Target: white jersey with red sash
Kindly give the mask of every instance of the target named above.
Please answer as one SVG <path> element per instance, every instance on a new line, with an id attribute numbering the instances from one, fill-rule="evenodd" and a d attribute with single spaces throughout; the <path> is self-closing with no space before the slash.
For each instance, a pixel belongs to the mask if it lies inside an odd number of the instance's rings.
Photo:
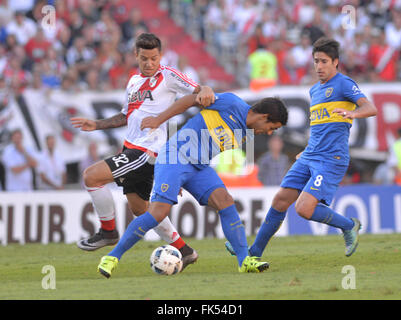
<path id="1" fill-rule="evenodd" d="M 131 77 L 126 88 L 126 99 L 121 112 L 126 115 L 128 128 L 124 144 L 126 148 L 137 149 L 156 154 L 167 140 L 167 124 L 164 123 L 156 130 L 147 129 L 141 130 L 140 126 L 143 119 L 150 116 L 156 116 L 168 108 L 175 100 L 178 94 L 185 95 L 193 93 L 198 84 L 179 71 L 167 66 L 160 66 L 157 72 L 151 77 L 146 77 L 141 74 L 138 74 Z"/>

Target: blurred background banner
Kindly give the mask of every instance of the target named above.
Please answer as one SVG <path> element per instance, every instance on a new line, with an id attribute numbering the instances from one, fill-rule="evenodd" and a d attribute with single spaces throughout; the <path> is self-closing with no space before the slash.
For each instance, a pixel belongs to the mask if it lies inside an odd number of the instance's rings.
<path id="1" fill-rule="evenodd" d="M 125 128 L 106 131 L 83 132 L 75 129 L 70 125 L 70 117 L 83 117 L 92 119 L 105 118 L 109 117 L 121 111 L 122 104 L 124 95 L 122 91 L 110 91 L 106 93 L 96 92 L 67 93 L 60 90 L 54 90 L 45 94 L 40 91 L 27 89 L 22 95 L 10 102 L 11 118 L 0 129 L 2 136 L 6 136 L 5 130 L 9 132 L 16 128 L 22 128 L 26 143 L 38 151 L 44 150 L 45 136 L 52 134 L 56 136 L 58 143 L 58 148 L 61 155 L 66 163 L 78 162 L 86 156 L 87 147 L 91 141 L 95 141 L 98 145 L 98 150 L 100 154 L 113 153 L 116 146 L 123 141 Z"/>
<path id="2" fill-rule="evenodd" d="M 44 243 L 55 242 L 72 243 L 95 232 L 99 226 L 99 222 L 85 191 L 48 191 L 29 193 L 0 193 L 0 243 L 4 245 L 15 243 L 23 244 L 28 243 Z M 340 187 L 332 204 L 334 210 L 349 217 L 356 217 L 363 223 L 361 233 L 381 234 L 386 233 L 401 233 L 401 189 L 396 186 L 355 185 Z M 185 192 L 177 205 L 173 207 L 170 217 L 180 234 L 184 237 L 193 237 L 199 239 L 209 237 L 224 238 L 217 213 L 209 207 L 200 207 L 192 196 Z M 237 208 L 246 228 L 247 235 L 254 235 L 259 228 L 277 190 L 277 186 L 263 188 L 231 188 L 230 192 L 236 201 Z M 276 235 L 281 236 L 304 234 L 321 235 L 338 234 L 337 230 L 326 225 L 308 221 L 298 216 L 292 206 L 289 210 L 286 219 Z M 119 191 L 113 191 L 116 206 L 117 226 L 122 233 L 133 217 L 128 207 L 125 197 Z M 152 230 L 145 235 L 145 240 L 158 240 L 159 238 Z"/>
<path id="3" fill-rule="evenodd" d="M 27 89 L 21 96 L 11 102 L 11 117 L 0 129 L 0 136 L 5 136 L 5 131 L 10 131 L 14 128 L 23 128 L 26 143 L 34 147 L 38 152 L 43 149 L 44 138 L 50 133 L 56 133 L 57 137 L 59 150 L 66 163 L 77 162 L 85 156 L 87 147 L 91 141 L 98 142 L 99 154 L 111 154 L 120 147 L 124 137 L 125 128 L 91 132 L 82 132 L 73 128 L 69 122 L 69 117 L 84 117 L 92 119 L 107 118 L 119 112 L 123 102 L 124 92 L 120 90 L 104 92 L 92 92 L 70 93 L 59 90 L 54 90 L 45 95 L 39 91 Z M 377 117 L 362 119 L 356 119 L 351 130 L 350 140 L 351 156 L 355 158 L 370 160 L 385 160 L 389 146 L 394 142 L 396 132 L 401 125 L 401 94 L 399 93 L 400 83 L 373 83 L 361 85 L 361 89 L 378 109 Z M 246 90 L 233 91 L 251 104 L 263 97 L 270 96 L 278 96 L 284 100 L 289 109 L 289 124 L 281 130 L 287 141 L 301 147 L 306 145 L 309 135 L 309 86 L 298 86 L 295 91 L 293 86 L 281 86 L 257 92 Z M 189 113 L 175 119 L 181 125 L 194 114 Z M 265 144 L 259 145 L 265 151 Z"/>

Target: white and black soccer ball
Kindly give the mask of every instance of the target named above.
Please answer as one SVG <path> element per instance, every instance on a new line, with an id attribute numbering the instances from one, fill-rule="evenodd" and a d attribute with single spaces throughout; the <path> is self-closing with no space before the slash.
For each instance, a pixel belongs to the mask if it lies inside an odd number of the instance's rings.
<path id="1" fill-rule="evenodd" d="M 170 245 L 164 245 L 155 249 L 152 253 L 150 257 L 150 264 L 153 271 L 158 274 L 163 275 L 172 275 L 180 272 L 183 266 L 182 255 L 180 251 L 174 247 Z"/>

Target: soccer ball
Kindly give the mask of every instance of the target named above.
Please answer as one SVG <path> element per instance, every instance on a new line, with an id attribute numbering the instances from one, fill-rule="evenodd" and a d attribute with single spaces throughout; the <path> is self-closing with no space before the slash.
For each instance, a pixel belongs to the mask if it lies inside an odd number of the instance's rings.
<path id="1" fill-rule="evenodd" d="M 181 271 L 183 263 L 182 260 L 182 255 L 180 251 L 174 247 L 170 245 L 164 245 L 155 249 L 152 253 L 150 257 L 150 264 L 153 271 L 158 274 L 163 275 L 172 275 L 177 273 Z"/>

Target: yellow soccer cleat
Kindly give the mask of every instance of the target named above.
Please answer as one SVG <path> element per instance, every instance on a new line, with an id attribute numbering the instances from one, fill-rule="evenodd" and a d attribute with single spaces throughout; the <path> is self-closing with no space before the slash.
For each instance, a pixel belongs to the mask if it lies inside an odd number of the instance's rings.
<path id="1" fill-rule="evenodd" d="M 100 261 L 100 263 L 98 266 L 98 272 L 107 278 L 110 278 L 111 274 L 117 266 L 118 262 L 119 262 L 118 258 L 111 256 L 103 256 Z"/>
<path id="2" fill-rule="evenodd" d="M 266 262 L 260 262 L 260 258 L 247 256 L 244 260 L 239 270 L 240 273 L 259 273 L 269 268 L 269 264 Z"/>

